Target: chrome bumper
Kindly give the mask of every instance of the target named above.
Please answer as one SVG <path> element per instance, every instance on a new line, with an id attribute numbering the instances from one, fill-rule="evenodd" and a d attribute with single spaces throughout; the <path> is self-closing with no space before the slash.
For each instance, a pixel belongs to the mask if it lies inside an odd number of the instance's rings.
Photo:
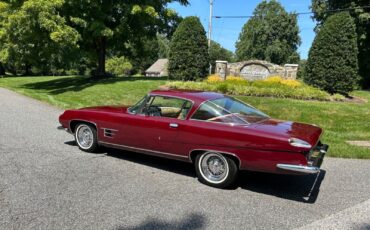
<path id="1" fill-rule="evenodd" d="M 276 167 L 280 169 L 306 174 L 314 174 L 320 172 L 320 167 L 323 161 L 325 154 L 326 154 L 329 147 L 328 145 L 319 143 L 316 147 L 312 149 L 308 155 L 307 160 L 307 166 L 302 165 L 282 164 L 277 164 Z"/>
<path id="2" fill-rule="evenodd" d="M 319 167 L 309 166 L 294 165 L 288 164 L 277 164 L 277 168 L 291 171 L 303 173 L 308 174 L 314 174 L 319 172 L 320 170 L 320 168 Z"/>
<path id="3" fill-rule="evenodd" d="M 64 126 L 58 126 L 57 129 L 60 130 L 64 130 L 69 133 L 71 134 L 71 131 L 67 128 L 62 127 Z"/>

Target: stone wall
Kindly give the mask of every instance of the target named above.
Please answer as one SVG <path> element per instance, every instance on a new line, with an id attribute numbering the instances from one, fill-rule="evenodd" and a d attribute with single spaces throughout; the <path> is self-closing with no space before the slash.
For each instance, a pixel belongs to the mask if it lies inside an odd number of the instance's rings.
<path id="1" fill-rule="evenodd" d="M 298 68 L 298 64 L 286 64 L 284 67 L 264 61 L 258 60 L 251 60 L 247 61 L 233 63 L 229 63 L 225 61 L 216 61 L 216 72 L 220 77 L 224 78 L 228 75 L 241 76 L 248 80 L 260 80 L 268 78 L 270 76 L 280 76 L 285 79 L 296 79 Z"/>

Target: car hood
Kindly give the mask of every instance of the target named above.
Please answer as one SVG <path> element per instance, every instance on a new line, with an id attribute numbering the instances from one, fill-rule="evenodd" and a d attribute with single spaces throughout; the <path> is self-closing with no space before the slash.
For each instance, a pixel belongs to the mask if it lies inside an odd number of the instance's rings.
<path id="1" fill-rule="evenodd" d="M 257 123 L 253 124 L 249 126 L 249 128 L 259 130 L 257 131 L 263 132 L 267 135 L 271 136 L 275 136 L 282 139 L 297 138 L 305 141 L 314 146 L 316 145 L 322 133 L 322 129 L 320 127 L 313 125 L 303 123 L 288 121 L 284 121 L 273 119 L 268 119 Z"/>
<path id="2" fill-rule="evenodd" d="M 102 112 L 117 112 L 121 113 L 126 111 L 128 107 L 124 106 L 96 106 L 94 107 L 89 107 L 78 109 L 81 110 L 97 111 Z"/>

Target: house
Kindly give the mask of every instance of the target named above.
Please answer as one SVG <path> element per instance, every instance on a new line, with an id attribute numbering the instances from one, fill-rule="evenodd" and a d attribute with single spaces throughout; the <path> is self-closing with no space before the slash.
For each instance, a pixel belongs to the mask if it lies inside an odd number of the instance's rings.
<path id="1" fill-rule="evenodd" d="M 155 63 L 150 66 L 145 72 L 145 76 L 150 77 L 157 77 L 168 76 L 168 71 L 167 67 L 168 63 L 168 59 L 158 59 Z"/>

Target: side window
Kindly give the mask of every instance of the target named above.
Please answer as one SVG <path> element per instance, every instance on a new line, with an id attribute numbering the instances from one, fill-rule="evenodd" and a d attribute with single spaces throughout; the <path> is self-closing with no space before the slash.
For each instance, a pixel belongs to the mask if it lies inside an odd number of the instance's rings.
<path id="1" fill-rule="evenodd" d="M 173 118 L 181 119 L 185 119 L 191 108 L 192 104 L 191 102 L 183 99 L 169 97 L 159 96 L 151 96 L 143 112 L 150 116 L 157 116 Z"/>
<path id="2" fill-rule="evenodd" d="M 214 118 L 222 116 L 229 114 L 215 104 L 208 102 L 204 102 L 199 108 L 193 115 L 191 119 L 202 120 L 211 120 Z"/>

